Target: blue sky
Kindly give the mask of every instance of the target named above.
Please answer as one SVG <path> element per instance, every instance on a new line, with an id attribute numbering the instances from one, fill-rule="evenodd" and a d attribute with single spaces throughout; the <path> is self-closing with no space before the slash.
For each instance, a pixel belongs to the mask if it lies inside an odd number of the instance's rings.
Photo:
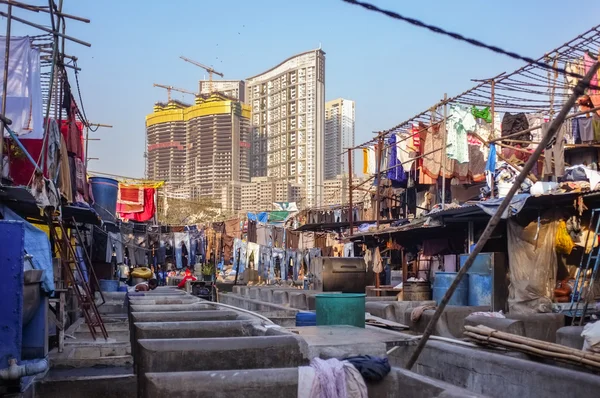
<path id="1" fill-rule="evenodd" d="M 112 124 L 114 129 L 101 129 L 92 135 L 102 141 L 90 141 L 90 156 L 101 158 L 90 162 L 90 170 L 135 177 L 144 176 L 144 120 L 156 101 L 167 99 L 165 90 L 152 87 L 155 82 L 195 91 L 199 80 L 205 77 L 202 70 L 179 59 L 183 55 L 213 67 L 224 73 L 226 79 L 243 79 L 266 70 L 292 55 L 321 46 L 326 53 L 326 100 L 342 97 L 356 101 L 356 143 L 371 139 L 373 131 L 388 128 L 432 106 L 447 93 L 454 96 L 475 84 L 469 80 L 489 77 L 521 67 L 521 62 L 435 34 L 336 0 L 312 0 L 294 1 L 256 0 L 252 1 L 162 0 L 64 0 L 64 12 L 92 19 L 90 25 L 68 20 L 66 33 L 92 43 L 91 49 L 67 41 L 67 54 L 79 56 L 80 80 L 86 112 L 91 122 Z M 561 0 L 505 0 L 498 2 L 475 0 L 448 1 L 438 0 L 423 1 L 373 0 L 374 4 L 534 58 L 564 43 L 598 23 L 600 2 L 588 2 L 583 12 L 565 18 L 565 12 L 574 12 Z M 47 14 L 34 15 L 17 9 L 14 14 L 49 26 Z M 14 22 L 14 34 L 40 34 L 33 29 Z M 189 96 L 173 92 L 174 99 L 190 100 Z M 0 18 L 0 34 L 4 34 L 7 20 Z M 31 0 L 27 3 L 43 5 L 48 2 Z"/>

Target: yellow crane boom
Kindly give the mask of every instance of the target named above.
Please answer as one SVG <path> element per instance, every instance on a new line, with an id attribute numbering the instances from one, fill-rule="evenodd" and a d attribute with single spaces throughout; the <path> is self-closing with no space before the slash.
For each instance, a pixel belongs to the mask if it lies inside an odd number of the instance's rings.
<path id="1" fill-rule="evenodd" d="M 209 75 L 209 89 L 211 94 L 213 91 L 213 74 L 220 76 L 222 78 L 224 77 L 223 73 L 217 71 L 212 68 L 190 59 L 183 56 L 180 56 L 181 59 L 192 64 L 197 66 L 207 71 Z"/>
<path id="2" fill-rule="evenodd" d="M 159 84 L 154 83 L 153 86 L 156 87 L 162 88 L 167 90 L 168 96 L 168 100 L 170 103 L 171 99 L 171 90 L 172 90 L 187 94 L 196 95 L 196 93 L 191 91 L 171 86 L 170 86 Z"/>

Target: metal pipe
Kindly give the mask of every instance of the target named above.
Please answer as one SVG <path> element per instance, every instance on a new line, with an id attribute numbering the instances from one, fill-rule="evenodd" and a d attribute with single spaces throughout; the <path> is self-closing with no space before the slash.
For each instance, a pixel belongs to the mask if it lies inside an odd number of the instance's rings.
<path id="1" fill-rule="evenodd" d="M 39 374 L 44 372 L 49 369 L 49 364 L 47 359 L 42 359 L 34 362 L 21 365 L 17 365 L 16 359 L 9 359 L 9 367 L 4 369 L 0 369 L 0 380 L 17 380 L 25 376 L 30 376 Z"/>
<path id="2" fill-rule="evenodd" d="M 45 27 L 41 25 L 33 23 L 23 19 L 13 16 L 12 18 L 14 20 L 41 30 L 64 38 L 82 45 L 89 47 L 91 47 L 91 44 L 73 37 L 64 34 L 59 32 L 55 32 L 51 29 Z M 9 15 L 3 12 L 0 12 L 0 16 L 7 17 Z"/>
<path id="3" fill-rule="evenodd" d="M 426 329 L 415 351 L 405 367 L 409 370 L 414 366 L 435 328 L 438 321 L 462 279 L 467 273 L 473 264 L 476 256 L 480 253 L 500 221 L 504 212 L 508 207 L 510 202 L 531 170 L 537 163 L 539 156 L 561 126 L 570 110 L 577 100 L 585 91 L 600 65 L 597 61 L 589 70 L 584 79 L 579 82 L 575 88 L 572 95 L 567 101 L 557 116 L 551 123 L 546 134 L 541 138 L 541 143 L 526 162 L 511 188 L 488 223 L 480 238 L 464 264 L 460 269 L 451 285 L 442 299 Z"/>
<path id="4" fill-rule="evenodd" d="M 1 113 L 3 117 L 5 117 L 6 107 L 7 92 L 8 74 L 10 50 L 11 21 L 12 19 L 12 6 L 8 4 L 8 13 L 6 14 L 7 22 L 6 34 L 5 53 L 5 57 L 3 77 L 3 87 L 2 100 Z M 5 123 L 3 119 L 0 122 L 0 178 L 4 173 L 4 137 Z M 1 184 L 1 178 L 0 180 L 0 186 Z"/>
<path id="5" fill-rule="evenodd" d="M 50 13 L 50 10 L 44 7 L 34 6 L 12 0 L 0 0 L 0 4 L 6 4 L 14 6 L 20 8 L 35 12 L 39 12 L 39 11 L 43 12 Z M 89 19 L 59 12 L 53 12 L 59 16 L 75 20 L 86 23 L 90 23 L 91 21 Z"/>

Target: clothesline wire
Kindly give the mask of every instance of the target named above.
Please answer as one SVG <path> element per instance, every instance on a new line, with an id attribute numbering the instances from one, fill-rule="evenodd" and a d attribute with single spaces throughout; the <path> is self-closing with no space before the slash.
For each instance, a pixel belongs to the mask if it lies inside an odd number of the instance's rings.
<path id="1" fill-rule="evenodd" d="M 362 7 L 370 11 L 380 13 L 394 19 L 403 21 L 418 27 L 427 29 L 437 34 L 444 35 L 456 40 L 465 42 L 474 46 L 484 48 L 496 53 L 500 54 L 535 65 L 541 68 L 558 72 L 580 79 L 584 76 L 567 71 L 563 68 L 554 67 L 547 63 L 536 60 L 530 57 L 520 55 L 514 52 L 505 50 L 496 46 L 486 44 L 476 39 L 469 38 L 457 33 L 448 31 L 439 27 L 425 23 L 419 20 L 401 15 L 393 11 L 380 8 L 372 4 L 366 2 L 355 0 L 341 0 L 347 3 Z"/>
<path id="2" fill-rule="evenodd" d="M 506 79 L 519 75 L 523 76 L 524 73 L 531 69 L 537 69 L 535 65 L 528 64 L 521 67 L 509 74 L 502 73 L 492 78 L 486 79 L 476 86 L 469 89 L 464 92 L 446 100 L 442 100 L 435 104 L 434 107 L 440 107 L 448 103 L 456 102 L 465 96 L 481 87 L 487 87 L 493 81 L 497 85 Z M 598 25 L 572 39 L 561 46 L 551 51 L 545 55 L 567 54 L 581 48 L 591 41 L 596 41 L 595 38 L 598 38 L 600 25 Z M 378 136 L 358 146 L 361 147 L 369 144 L 377 140 L 379 136 L 384 136 L 399 129 L 417 119 L 430 110 L 426 110 L 395 126 L 387 130 L 380 131 Z M 495 108 L 505 109 L 509 107 L 504 104 L 501 107 L 495 106 Z M 486 104 L 482 103 L 477 105 L 486 106 L 491 106 L 490 101 Z M 530 78 L 528 76 L 523 77 Z M 543 59 L 544 57 L 539 58 Z"/>

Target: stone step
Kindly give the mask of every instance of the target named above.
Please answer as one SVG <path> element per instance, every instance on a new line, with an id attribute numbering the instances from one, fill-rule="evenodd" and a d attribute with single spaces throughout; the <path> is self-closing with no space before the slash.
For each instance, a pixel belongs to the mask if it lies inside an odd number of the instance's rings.
<path id="1" fill-rule="evenodd" d="M 131 366 L 121 366 L 117 367 L 89 367 L 65 369 L 57 369 L 53 368 L 45 378 L 36 384 L 36 396 L 48 398 L 80 397 L 89 398 L 105 398 L 117 396 L 121 398 L 133 398 L 137 397 L 136 379 Z"/>
<path id="2" fill-rule="evenodd" d="M 92 368 L 92 367 L 99 368 L 121 367 L 133 365 L 133 357 L 130 355 L 123 355 L 121 356 L 104 357 L 94 358 L 67 358 L 63 357 L 57 358 L 50 358 L 51 369 L 69 369 Z"/>

